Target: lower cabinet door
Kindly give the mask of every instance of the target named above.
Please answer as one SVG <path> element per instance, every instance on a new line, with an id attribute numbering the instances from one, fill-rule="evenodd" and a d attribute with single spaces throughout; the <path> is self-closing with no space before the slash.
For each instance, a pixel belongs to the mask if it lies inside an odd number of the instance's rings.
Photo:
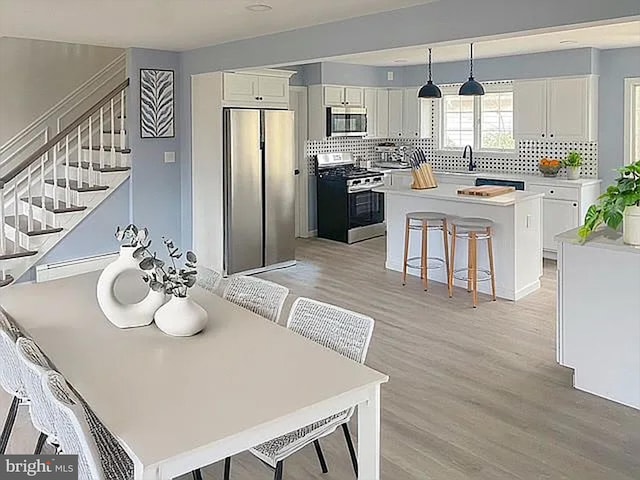
<path id="1" fill-rule="evenodd" d="M 549 251 L 557 252 L 557 245 L 554 239 L 556 235 L 579 226 L 580 222 L 578 202 L 564 200 L 548 199 L 544 199 L 543 204 L 543 249 Z"/>

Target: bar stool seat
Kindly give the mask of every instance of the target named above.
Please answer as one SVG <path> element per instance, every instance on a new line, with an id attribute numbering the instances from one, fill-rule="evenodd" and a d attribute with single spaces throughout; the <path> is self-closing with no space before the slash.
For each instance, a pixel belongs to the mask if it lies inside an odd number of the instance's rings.
<path id="1" fill-rule="evenodd" d="M 449 296 L 453 297 L 453 288 L 454 278 L 467 281 L 467 290 L 472 292 L 473 308 L 477 307 L 478 292 L 477 285 L 478 281 L 491 281 L 493 301 L 496 301 L 496 290 L 493 245 L 493 221 L 489 219 L 473 217 L 460 217 L 451 219 L 452 228 L 451 267 L 449 274 Z M 464 238 L 468 240 L 468 246 L 467 267 L 455 269 L 456 238 Z M 477 240 L 486 240 L 489 259 L 489 268 L 479 268 L 477 257 Z"/>
<path id="2" fill-rule="evenodd" d="M 407 268 L 413 268 L 420 269 L 425 291 L 428 289 L 428 270 L 446 267 L 447 279 L 450 275 L 449 268 L 449 251 L 448 236 L 449 232 L 448 217 L 446 214 L 440 212 L 426 211 L 414 211 L 406 214 L 404 259 L 403 266 L 403 277 L 402 284 L 406 285 Z M 428 257 L 428 236 L 429 232 L 434 230 L 441 230 L 443 234 L 444 258 L 434 257 Z M 421 232 L 421 255 L 417 257 L 413 257 L 409 258 L 409 249 L 410 233 L 413 229 Z"/>

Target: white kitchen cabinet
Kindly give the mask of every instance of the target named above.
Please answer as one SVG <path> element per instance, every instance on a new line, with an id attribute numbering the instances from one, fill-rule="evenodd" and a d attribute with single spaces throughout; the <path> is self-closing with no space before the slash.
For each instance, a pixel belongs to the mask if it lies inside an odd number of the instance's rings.
<path id="1" fill-rule="evenodd" d="M 590 76 L 514 81 L 514 134 L 517 139 L 522 139 L 554 141 L 594 141 L 597 137 L 597 76 Z"/>
<path id="2" fill-rule="evenodd" d="M 421 138 L 421 127 L 420 104 L 421 99 L 417 97 L 418 92 L 418 88 L 406 88 L 403 92 L 403 103 L 402 122 L 403 120 L 402 136 L 406 138 Z"/>
<path id="3" fill-rule="evenodd" d="M 390 137 L 403 137 L 403 107 L 404 103 L 403 98 L 403 89 L 390 89 L 388 94 L 389 98 L 388 116 L 389 120 L 389 126 L 388 128 Z"/>
<path id="4" fill-rule="evenodd" d="M 289 100 L 289 77 L 296 72 L 292 72 L 277 70 L 273 70 L 267 75 L 256 73 L 241 73 L 225 72 L 223 75 L 223 100 L 227 106 L 266 106 L 280 108 L 288 108 Z"/>
<path id="5" fill-rule="evenodd" d="M 364 105 L 367 111 L 367 137 L 373 137 L 377 136 L 377 117 L 377 89 L 373 88 L 364 88 Z"/>
<path id="6" fill-rule="evenodd" d="M 516 138 L 523 139 L 531 139 L 540 140 L 546 137 L 547 109 L 546 105 L 547 101 L 547 80 L 532 80 L 518 81 L 514 82 L 514 134 Z"/>
<path id="7" fill-rule="evenodd" d="M 385 138 L 389 136 L 389 90 L 385 89 L 377 89 L 376 123 L 377 132 L 376 136 Z"/>
<path id="8" fill-rule="evenodd" d="M 324 86 L 324 106 L 353 107 L 362 107 L 364 104 L 364 89 L 360 87 L 327 86 L 326 86 Z"/>
<path id="9" fill-rule="evenodd" d="M 580 224 L 579 207 L 578 202 L 545 198 L 543 202 L 543 250 L 550 251 L 557 251 L 557 248 L 555 239 L 556 235 L 574 228 Z"/>

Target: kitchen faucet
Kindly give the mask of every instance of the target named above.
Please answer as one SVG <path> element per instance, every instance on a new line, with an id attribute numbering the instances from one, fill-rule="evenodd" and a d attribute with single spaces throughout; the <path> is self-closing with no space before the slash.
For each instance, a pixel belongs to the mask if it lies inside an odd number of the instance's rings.
<path id="1" fill-rule="evenodd" d="M 473 160 L 473 151 L 471 146 L 467 144 L 464 148 L 463 153 L 463 158 L 466 159 L 467 157 L 467 149 L 469 152 L 469 160 L 468 169 L 471 173 L 472 172 L 476 169 L 476 164 Z"/>

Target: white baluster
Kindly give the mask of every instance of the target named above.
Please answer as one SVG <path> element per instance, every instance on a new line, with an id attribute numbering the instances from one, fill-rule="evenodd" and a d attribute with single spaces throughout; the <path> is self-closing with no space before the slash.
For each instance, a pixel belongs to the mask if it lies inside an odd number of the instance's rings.
<path id="1" fill-rule="evenodd" d="M 120 148 L 125 150 L 126 146 L 126 139 L 125 126 L 124 128 L 125 122 L 125 93 L 122 89 L 120 99 L 120 117 L 121 115 L 120 122 Z"/>
<path id="2" fill-rule="evenodd" d="M 81 133 L 81 126 L 79 125 L 77 129 L 77 157 L 78 161 L 77 170 L 77 184 L 78 188 L 81 188 L 83 179 L 82 170 L 82 156 Z"/>
<path id="3" fill-rule="evenodd" d="M 30 164 L 27 168 L 27 184 L 28 206 L 28 229 L 29 231 L 33 230 L 33 207 L 32 184 L 32 169 Z M 16 221 L 15 228 L 18 229 L 18 214 L 15 218 Z"/>
<path id="4" fill-rule="evenodd" d="M 104 167 L 104 109 L 102 106 L 100 109 L 100 145 L 99 156 L 100 168 L 103 169 Z"/>
<path id="5" fill-rule="evenodd" d="M 6 250 L 5 225 L 5 201 L 4 199 L 5 195 L 4 186 L 0 187 L 0 254 L 3 255 L 7 253 Z M 4 278 L 4 269 L 3 272 L 3 280 Z"/>
<path id="6" fill-rule="evenodd" d="M 58 207 L 59 203 L 57 192 L 58 187 L 57 166 L 57 160 L 58 144 L 55 144 L 53 151 L 53 164 L 52 169 L 53 185 L 53 201 L 54 209 Z"/>
<path id="7" fill-rule="evenodd" d="M 110 167 L 116 166 L 115 157 L 115 122 L 114 101 L 113 97 L 110 101 L 111 129 L 111 144 L 110 142 L 111 150 Z"/>
<path id="8" fill-rule="evenodd" d="M 93 150 L 92 127 L 92 118 L 90 115 L 88 122 L 88 135 L 89 157 L 88 180 L 89 187 L 93 186 L 93 172 L 94 174 L 93 165 Z"/>
<path id="9" fill-rule="evenodd" d="M 48 159 L 48 152 L 41 158 L 40 171 L 40 190 L 41 204 L 44 205 L 46 197 L 45 184 L 45 164 Z M 41 225 L 43 229 L 47 223 L 43 221 Z M 53 191 L 55 197 L 55 179 L 54 184 Z"/>
<path id="10" fill-rule="evenodd" d="M 17 253 L 18 249 L 19 238 L 18 235 L 17 220 L 19 216 L 18 197 L 18 186 L 19 184 L 17 176 L 14 183 L 14 214 L 16 221 L 16 228 L 14 228 L 14 236 L 13 253 Z"/>
<path id="11" fill-rule="evenodd" d="M 65 156 L 66 160 L 65 163 L 65 202 L 67 209 L 70 204 L 70 195 L 69 172 L 69 164 L 70 160 L 69 153 L 69 136 L 67 135 L 65 139 Z"/>

